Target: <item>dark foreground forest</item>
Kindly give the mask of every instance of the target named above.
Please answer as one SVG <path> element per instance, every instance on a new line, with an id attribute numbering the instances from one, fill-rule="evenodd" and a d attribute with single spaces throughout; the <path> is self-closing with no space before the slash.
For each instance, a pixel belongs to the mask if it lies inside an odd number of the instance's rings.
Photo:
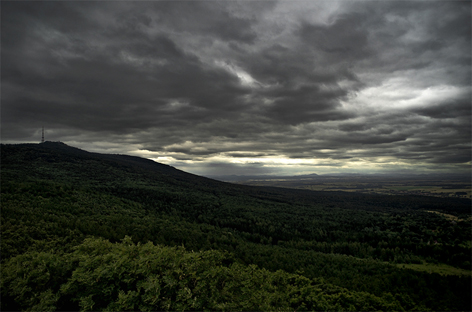
<path id="1" fill-rule="evenodd" d="M 167 310 L 324 310 L 399 311 L 404 310 L 471 311 L 471 199 L 374 195 L 243 186 L 220 182 L 186 173 L 171 167 L 137 157 L 91 153 L 59 143 L 47 142 L 39 144 L 1 145 L 1 310 L 80 310 L 84 311 Z"/>

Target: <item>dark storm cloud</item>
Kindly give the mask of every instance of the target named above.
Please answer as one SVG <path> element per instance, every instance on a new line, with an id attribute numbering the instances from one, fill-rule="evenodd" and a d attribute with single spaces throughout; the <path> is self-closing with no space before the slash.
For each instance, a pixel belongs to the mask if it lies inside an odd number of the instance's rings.
<path id="1" fill-rule="evenodd" d="M 365 20 L 363 14 L 349 14 L 340 17 L 331 25 L 316 25 L 306 24 L 302 25 L 299 31 L 302 38 L 315 49 L 322 51 L 326 57 L 335 58 L 344 62 L 359 59 L 368 58 L 372 53 L 368 44 L 368 33 L 362 29 L 362 22 Z"/>
<path id="2" fill-rule="evenodd" d="M 196 1 L 118 2 L 4 2 L 1 13 L 2 142 L 38 141 L 39 129 L 46 126 L 48 139 L 65 141 L 96 150 L 140 154 L 203 173 L 221 171 L 234 172 L 246 166 L 255 172 L 273 173 L 285 166 L 291 170 L 316 170 L 317 166 L 341 167 L 359 164 L 365 168 L 397 163 L 408 165 L 417 164 L 423 168 L 463 168 L 470 164 L 470 83 L 470 35 L 471 25 L 470 2 L 344 1 L 296 1 L 218 2 Z"/>
<path id="3" fill-rule="evenodd" d="M 251 28 L 252 21 L 251 18 L 242 18 L 231 14 L 229 10 L 220 4 L 212 2 L 196 2 L 198 1 L 186 2 L 181 1 L 177 3 L 169 2 L 163 2 L 153 3 L 151 9 L 158 13 L 159 21 L 176 31 L 194 33 L 204 33 L 213 39 L 217 39 L 225 41 L 233 41 L 247 43 L 251 43 L 256 39 L 256 35 Z"/>
<path id="4" fill-rule="evenodd" d="M 414 109 L 414 112 L 420 115 L 426 116 L 437 119 L 448 118 L 456 118 L 470 115 L 471 105 L 471 100 L 466 98 L 462 98 L 455 101 L 449 101 L 441 103 L 434 105 L 426 106 Z"/>
<path id="5" fill-rule="evenodd" d="M 86 32 L 74 29 L 75 40 L 84 52 L 63 42 L 68 41 L 67 34 L 56 34 L 68 20 L 54 21 L 54 14 L 51 19 L 44 17 L 43 33 L 39 33 L 29 47 L 25 41 L 23 53 L 37 54 L 33 59 L 26 59 L 30 64 L 17 64 L 10 72 L 8 66 L 1 75 L 10 83 L 29 87 L 21 92 L 16 92 L 16 105 L 5 107 L 5 112 L 10 113 L 18 118 L 28 119 L 28 115 L 33 118 L 51 124 L 57 123 L 64 126 L 73 126 L 93 131 L 105 131 L 120 132 L 175 123 L 187 123 L 189 119 L 196 119 L 202 122 L 211 117 L 213 112 L 204 109 L 214 108 L 220 111 L 235 110 L 234 100 L 242 93 L 236 78 L 220 69 L 207 69 L 193 56 L 185 53 L 178 48 L 175 43 L 164 34 L 151 37 L 129 26 L 133 19 L 129 18 L 125 19 L 119 24 L 95 32 L 85 26 Z M 176 99 L 188 103 L 188 107 L 174 108 L 165 106 Z M 91 35 L 92 42 L 88 45 L 93 45 L 95 39 L 98 46 L 86 48 L 81 45 Z M 80 55 L 63 58 L 59 54 L 79 53 Z M 35 62 L 38 54 L 44 53 L 40 64 Z M 36 70 L 35 67 L 45 67 L 53 73 Z M 36 23 L 31 22 L 29 26 L 32 33 Z M 46 11 L 39 3 L 37 11 Z M 58 27 L 50 30 L 51 24 Z"/>

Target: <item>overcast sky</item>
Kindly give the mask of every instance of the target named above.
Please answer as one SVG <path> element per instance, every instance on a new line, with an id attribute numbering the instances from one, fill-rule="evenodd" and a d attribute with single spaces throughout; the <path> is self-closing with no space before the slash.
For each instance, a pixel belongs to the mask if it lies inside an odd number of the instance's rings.
<path id="1" fill-rule="evenodd" d="M 471 172 L 471 1 L 330 1 L 98 1 L 1 2 L 1 143 L 40 142 L 41 126 L 45 126 L 45 140 L 58 141 L 90 151 L 128 154 L 146 157 L 200 175 L 235 174 L 299 174 L 303 173 L 408 171 L 421 172 Z"/>

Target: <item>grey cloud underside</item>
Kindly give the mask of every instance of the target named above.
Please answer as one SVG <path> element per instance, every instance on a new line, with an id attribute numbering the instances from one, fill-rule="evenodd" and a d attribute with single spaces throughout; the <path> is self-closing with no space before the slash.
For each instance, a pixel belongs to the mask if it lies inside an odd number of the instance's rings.
<path id="1" fill-rule="evenodd" d="M 35 140 L 42 125 L 51 130 L 52 139 L 88 142 L 113 141 L 168 155 L 179 161 L 200 160 L 219 155 L 236 158 L 278 157 L 331 160 L 334 167 L 346 160 L 387 157 L 418 163 L 463 165 L 470 161 L 471 117 L 470 97 L 471 71 L 470 45 L 471 25 L 470 2 L 322 2 L 209 2 L 205 1 L 113 2 L 2 2 L 2 68 L 2 140 L 11 141 Z M 410 90 L 383 96 L 389 103 L 359 102 L 368 90 L 396 84 Z M 415 98 L 422 92 L 426 94 L 423 100 L 414 105 L 394 106 Z M 427 96 L 426 89 L 446 95 L 442 97 Z"/>

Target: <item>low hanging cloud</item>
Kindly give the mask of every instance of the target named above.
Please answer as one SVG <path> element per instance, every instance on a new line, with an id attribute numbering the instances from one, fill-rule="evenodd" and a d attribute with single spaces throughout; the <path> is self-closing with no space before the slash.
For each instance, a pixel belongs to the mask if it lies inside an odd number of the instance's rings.
<path id="1" fill-rule="evenodd" d="M 471 3 L 466 1 L 407 2 L 389 1 L 294 1 L 235 1 L 225 2 L 187 1 L 125 2 L 3 2 L 1 11 L 2 81 L 1 107 L 2 143 L 39 142 L 41 126 L 46 127 L 46 139 L 62 141 L 88 150 L 138 155 L 154 159 L 198 174 L 234 174 L 250 172 L 263 174 L 325 172 L 331 171 L 436 170 L 459 171 L 470 170 L 471 114 Z"/>

